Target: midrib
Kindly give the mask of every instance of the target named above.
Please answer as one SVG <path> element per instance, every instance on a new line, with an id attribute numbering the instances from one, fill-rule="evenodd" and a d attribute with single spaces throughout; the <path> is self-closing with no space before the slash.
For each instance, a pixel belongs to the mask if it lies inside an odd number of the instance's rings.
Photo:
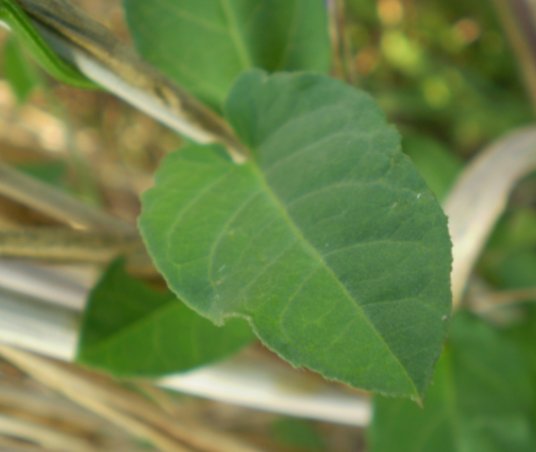
<path id="1" fill-rule="evenodd" d="M 240 35 L 236 18 L 231 5 L 229 4 L 229 0 L 219 0 L 227 22 L 230 37 L 233 42 L 237 52 L 238 57 L 242 65 L 242 69 L 247 69 L 253 66 L 252 60 L 246 47 L 245 42 Z"/>
<path id="2" fill-rule="evenodd" d="M 333 270 L 328 264 L 318 250 L 312 246 L 308 239 L 304 236 L 301 230 L 289 214 L 285 206 L 273 190 L 267 180 L 262 170 L 255 165 L 251 165 L 259 180 L 260 185 L 264 187 L 269 197 L 281 213 L 285 221 L 313 258 L 318 259 L 337 285 L 338 285 L 344 294 L 347 301 L 358 313 L 366 322 L 374 333 L 379 341 L 389 352 L 414 391 L 415 395 L 420 396 L 420 394 L 407 370 L 376 327 L 368 317 L 362 307 L 355 301 L 345 285 L 341 283 L 339 279 Z"/>

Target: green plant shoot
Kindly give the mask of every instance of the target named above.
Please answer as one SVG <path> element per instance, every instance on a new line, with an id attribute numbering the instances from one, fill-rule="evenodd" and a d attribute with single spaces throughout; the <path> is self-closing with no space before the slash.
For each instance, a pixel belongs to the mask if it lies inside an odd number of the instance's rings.
<path id="1" fill-rule="evenodd" d="M 61 82 L 80 88 L 93 89 L 99 86 L 86 77 L 77 69 L 59 56 L 42 37 L 26 13 L 16 0 L 0 0 L 0 20 L 6 23 L 12 30 L 41 66 L 52 76 Z"/>

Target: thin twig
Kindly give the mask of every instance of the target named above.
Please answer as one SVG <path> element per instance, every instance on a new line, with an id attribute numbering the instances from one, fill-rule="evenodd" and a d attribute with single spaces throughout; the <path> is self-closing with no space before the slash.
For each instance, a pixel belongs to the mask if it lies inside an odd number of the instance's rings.
<path id="1" fill-rule="evenodd" d="M 153 274 L 155 270 L 140 238 L 134 235 L 121 236 L 104 232 L 94 231 L 87 232 L 55 227 L 29 227 L 13 229 L 0 229 L 0 256 L 6 257 L 29 258 L 57 262 L 74 263 L 81 262 L 85 263 L 104 264 L 121 255 L 127 257 L 127 265 L 130 270 L 139 274 Z"/>
<path id="2" fill-rule="evenodd" d="M 86 205 L 73 197 L 51 186 L 24 174 L 0 162 L 0 194 L 71 226 L 76 229 L 102 231 L 116 234 L 120 236 L 137 234 L 135 227 L 111 216 L 99 210 Z"/>
<path id="3" fill-rule="evenodd" d="M 162 450 L 170 451 L 241 452 L 252 452 L 257 449 L 248 446 L 227 434 L 214 432 L 198 425 L 183 425 L 137 394 L 128 391 L 108 378 L 98 376 L 74 367 L 36 356 L 27 352 L 5 346 L 0 346 L 0 354 L 14 365 L 49 387 L 138 437 L 146 438 Z"/>
<path id="4" fill-rule="evenodd" d="M 68 440 L 73 437 L 82 443 L 86 444 L 85 449 L 92 451 L 100 450 L 111 451 L 147 452 L 147 448 L 136 444 L 136 440 L 131 435 L 127 435 L 104 420 L 83 409 L 60 395 L 47 391 L 33 379 L 29 380 L 20 376 L 16 381 L 15 377 L 9 381 L 4 377 L 0 382 L 0 410 L 5 416 L 15 420 L 24 420 L 40 428 L 45 428 L 59 435 L 64 435 Z M 6 427 L 5 435 L 18 436 L 25 442 L 38 442 L 32 428 L 27 435 L 15 435 Z M 66 443 L 55 450 L 69 451 L 74 450 L 82 450 L 73 445 Z M 0 439 L 0 450 L 4 451 L 19 450 L 2 444 Z M 18 369 L 8 366 L 8 371 L 18 373 Z M 42 451 L 43 447 L 37 450 Z"/>
<path id="5" fill-rule="evenodd" d="M 525 82 L 526 87 L 531 100 L 534 111 L 536 112 L 536 5 L 534 1 L 528 0 L 493 0 L 497 11 L 512 45 L 514 51 L 517 56 L 517 60 Z"/>
<path id="6" fill-rule="evenodd" d="M 494 309 L 530 302 L 536 302 L 536 287 L 529 288 L 494 292 L 488 291 L 485 295 L 485 297 L 478 297 L 477 301 L 473 301 L 471 304 L 474 310 L 478 312 L 487 312 Z"/>
<path id="7" fill-rule="evenodd" d="M 336 76 L 351 84 L 355 83 L 355 75 L 352 52 L 350 42 L 346 33 L 346 9 L 344 0 L 327 0 L 329 23 L 329 30 L 330 34 L 333 59 L 333 70 Z"/>

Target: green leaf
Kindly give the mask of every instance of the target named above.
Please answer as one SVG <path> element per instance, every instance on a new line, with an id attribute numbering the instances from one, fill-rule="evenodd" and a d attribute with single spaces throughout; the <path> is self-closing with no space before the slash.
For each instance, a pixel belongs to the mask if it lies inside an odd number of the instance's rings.
<path id="1" fill-rule="evenodd" d="M 230 355 L 251 341 L 253 337 L 247 323 L 237 319 L 230 322 L 223 328 L 217 327 L 207 320 L 194 313 L 169 292 L 159 292 L 130 277 L 124 272 L 122 262 L 116 261 L 111 265 L 90 294 L 88 305 L 84 313 L 77 354 L 77 361 L 122 376 L 140 375 L 149 376 L 187 370 L 203 365 Z"/>
<path id="2" fill-rule="evenodd" d="M 248 319 L 262 342 L 295 365 L 308 367 L 328 377 L 371 390 L 418 397 L 426 387 L 443 340 L 450 307 L 450 246 L 445 217 L 430 191 L 399 147 L 399 138 L 368 95 L 324 76 L 309 74 L 268 76 L 257 70 L 240 77 L 227 102 L 226 114 L 243 141 L 249 145 L 255 157 L 242 166 L 234 165 L 219 146 L 192 146 L 168 156 L 157 173 L 156 186 L 144 194 L 140 227 L 149 251 L 173 291 L 195 310 L 221 325 L 229 315 Z"/>
<path id="3" fill-rule="evenodd" d="M 15 38 L 10 36 L 5 44 L 4 51 L 4 69 L 6 78 L 10 84 L 19 102 L 24 102 L 39 82 L 39 78 L 36 71 L 30 62 L 23 53 L 22 49 Z"/>
<path id="4" fill-rule="evenodd" d="M 296 451 L 323 451 L 327 450 L 327 446 L 323 436 L 319 433 L 312 422 L 294 418 L 278 418 L 270 427 L 271 435 L 276 442 L 281 446 Z"/>
<path id="5" fill-rule="evenodd" d="M 516 345 L 524 356 L 524 360 L 530 371 L 530 380 L 532 388 L 532 416 L 532 431 L 536 437 L 536 346 L 536 306 L 532 303 L 528 303 L 525 307 L 525 315 L 522 322 L 514 327 L 507 331 L 507 337 L 515 342 Z"/>
<path id="6" fill-rule="evenodd" d="M 17 169 L 41 181 L 62 189 L 67 191 L 69 188 L 66 182 L 67 165 L 65 161 L 61 160 L 51 160 L 37 163 L 26 163 L 17 165 Z"/>
<path id="7" fill-rule="evenodd" d="M 531 370 L 532 377 L 533 393 L 536 401 L 536 347 L 534 346 L 536 343 L 536 306 L 531 303 L 527 303 L 525 311 L 525 315 L 520 323 L 511 328 L 507 331 L 507 335 L 511 340 L 515 341 L 517 345 L 524 354 L 526 363 L 528 364 Z M 536 412 L 536 402 L 533 407 Z"/>
<path id="8" fill-rule="evenodd" d="M 208 104 L 220 109 L 236 77 L 244 70 L 256 67 L 270 71 L 285 70 L 309 70 L 326 72 L 329 68 L 330 52 L 326 13 L 323 0 L 204 0 L 200 1 L 176 0 L 124 0 L 127 20 L 136 45 L 143 57 Z"/>
<path id="9" fill-rule="evenodd" d="M 436 373 L 423 409 L 405 401 L 377 397 L 374 404 L 374 417 L 370 432 L 371 452 L 412 451 L 462 452 L 483 451 L 489 452 L 516 451 L 535 451 L 536 444 L 530 421 L 534 389 L 531 385 L 529 370 L 518 347 L 502 334 L 476 318 L 466 314 L 458 314 L 452 321 L 448 345 L 438 364 Z"/>

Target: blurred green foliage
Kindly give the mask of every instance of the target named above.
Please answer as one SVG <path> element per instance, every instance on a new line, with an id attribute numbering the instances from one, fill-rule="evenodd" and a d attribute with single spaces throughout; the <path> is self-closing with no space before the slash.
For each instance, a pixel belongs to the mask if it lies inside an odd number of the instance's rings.
<path id="1" fill-rule="evenodd" d="M 20 103 L 24 103 L 34 89 L 40 82 L 38 73 L 33 65 L 24 53 L 15 36 L 9 36 L 5 44 L 3 51 L 3 61 L 5 76 L 11 85 L 14 93 Z"/>
<path id="2" fill-rule="evenodd" d="M 17 166 L 17 169 L 41 181 L 62 189 L 66 191 L 70 191 L 69 185 L 67 182 L 67 176 L 68 166 L 65 161 L 57 160 L 51 160 L 53 161 L 48 161 L 36 163 L 26 163 Z"/>
<path id="3" fill-rule="evenodd" d="M 293 450 L 306 451 L 319 451 L 326 450 L 326 446 L 325 441 L 321 434 L 315 429 L 313 423 L 304 420 L 292 418 L 282 418 L 277 419 L 271 426 L 271 431 L 273 439 L 282 446 Z"/>
<path id="4" fill-rule="evenodd" d="M 489 241 L 488 246 L 483 255 L 479 267 L 479 272 L 491 283 L 502 290 L 511 290 L 528 289 L 536 287 L 536 211 L 532 208 L 510 208 L 497 225 Z"/>
<path id="5" fill-rule="evenodd" d="M 523 347 L 534 344 L 535 332 L 527 327 L 534 326 L 534 318 L 508 331 L 499 331 L 475 316 L 460 311 L 453 319 L 445 351 L 438 364 L 424 407 L 420 407 L 408 401 L 378 397 L 374 398 L 375 418 L 369 434 L 371 452 L 413 451 L 460 452 L 498 452 L 507 451 L 525 452 L 533 451 L 536 444 L 536 432 L 533 428 L 535 391 L 533 383 L 534 367 L 528 356 L 534 357 L 534 353 L 524 353 Z"/>
<path id="6" fill-rule="evenodd" d="M 348 0 L 348 31 L 356 56 L 354 63 L 357 75 L 357 84 L 373 94 L 402 131 L 434 136 L 453 152 L 463 156 L 468 156 L 504 133 L 533 119 L 530 103 L 524 89 L 513 54 L 490 2 L 468 2 L 464 0 L 435 1 L 411 0 L 379 0 L 375 2 L 356 0 Z"/>

